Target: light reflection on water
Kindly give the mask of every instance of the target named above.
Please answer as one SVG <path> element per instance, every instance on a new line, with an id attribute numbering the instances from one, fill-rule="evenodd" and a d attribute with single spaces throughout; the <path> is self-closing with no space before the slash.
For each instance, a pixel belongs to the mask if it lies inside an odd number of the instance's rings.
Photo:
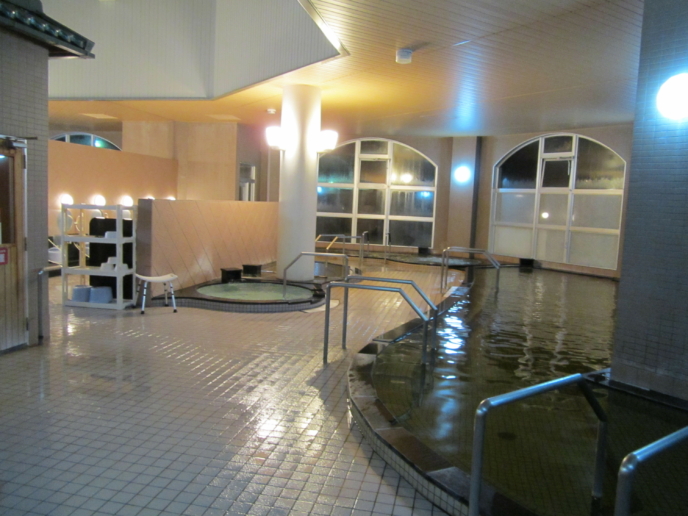
<path id="1" fill-rule="evenodd" d="M 377 359 L 373 375 L 378 396 L 400 423 L 430 447 L 464 470 L 469 472 L 473 421 L 476 408 L 482 399 L 578 372 L 584 373 L 609 367 L 617 283 L 610 280 L 538 270 L 526 272 L 515 269 L 502 269 L 499 292 L 495 293 L 495 271 L 477 271 L 474 285 L 467 297 L 462 299 L 446 314 L 438 331 L 439 348 L 435 365 L 423 375 L 420 365 L 420 333 L 388 347 Z M 521 501 L 541 514 L 561 514 L 562 505 L 568 505 L 567 514 L 589 514 L 589 473 L 596 432 L 596 420 L 584 399 L 576 391 L 545 394 L 499 410 L 490 416 L 485 471 L 488 479 L 516 499 L 522 494 L 522 473 L 509 473 L 503 457 L 521 463 L 553 454 L 548 438 L 564 451 L 565 460 L 554 458 L 555 467 L 547 469 L 546 475 L 565 484 L 574 476 L 581 477 L 581 486 L 574 486 L 570 494 L 559 496 L 556 507 L 527 498 Z M 556 427 L 566 413 L 565 427 Z M 514 449 L 514 440 L 523 447 L 520 452 Z M 542 481 L 531 478 L 529 484 Z"/>

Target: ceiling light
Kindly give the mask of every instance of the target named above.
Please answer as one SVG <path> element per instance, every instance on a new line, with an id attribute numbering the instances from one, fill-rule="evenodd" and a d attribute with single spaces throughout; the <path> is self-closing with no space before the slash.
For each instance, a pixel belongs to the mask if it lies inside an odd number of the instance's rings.
<path id="1" fill-rule="evenodd" d="M 106 204 L 106 200 L 104 196 L 99 194 L 95 194 L 91 199 L 92 204 L 94 205 L 101 206 L 105 206 Z"/>
<path id="2" fill-rule="evenodd" d="M 120 198 L 120 203 L 122 206 L 129 207 L 133 206 L 134 202 L 131 196 L 127 195 L 125 195 Z"/>
<path id="3" fill-rule="evenodd" d="M 276 114 L 276 109 L 274 108 L 268 108 L 267 111 L 268 114 L 272 115 Z"/>
<path id="4" fill-rule="evenodd" d="M 455 169 L 453 176 L 456 182 L 461 183 L 465 183 L 469 181 L 471 177 L 471 172 L 468 166 L 462 165 Z"/>
<path id="5" fill-rule="evenodd" d="M 396 63 L 401 64 L 409 64 L 412 62 L 412 58 L 413 50 L 407 48 L 403 48 L 396 51 Z"/>

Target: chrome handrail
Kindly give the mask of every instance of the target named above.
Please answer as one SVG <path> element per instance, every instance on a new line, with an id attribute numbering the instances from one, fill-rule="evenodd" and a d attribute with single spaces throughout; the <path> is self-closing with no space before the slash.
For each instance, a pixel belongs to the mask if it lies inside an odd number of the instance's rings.
<path id="1" fill-rule="evenodd" d="M 38 303 L 37 311 L 38 315 L 38 340 L 42 341 L 44 337 L 43 332 L 43 318 L 42 314 L 43 310 L 43 284 L 42 277 L 45 272 L 50 272 L 58 270 L 61 270 L 62 266 L 60 265 L 54 265 L 50 266 L 47 266 L 40 269 L 37 269 Z"/>
<path id="2" fill-rule="evenodd" d="M 688 427 L 685 427 L 654 442 L 630 453 L 624 458 L 619 469 L 616 495 L 614 516 L 628 516 L 631 514 L 630 509 L 630 498 L 634 476 L 638 466 L 643 462 L 655 455 L 675 445 L 688 438 Z"/>
<path id="3" fill-rule="evenodd" d="M 372 277 L 353 275 L 355 276 L 349 276 L 343 281 L 348 282 L 353 280 L 358 281 L 368 281 L 392 283 L 411 285 L 423 299 L 429 307 L 431 316 L 430 319 L 434 319 L 432 342 L 432 349 L 437 349 L 438 308 L 430 299 L 426 294 L 414 281 L 390 278 Z M 422 357 L 422 361 L 425 365 L 427 361 L 427 350 L 424 342 Z M 344 307 L 346 307 L 348 302 L 348 291 L 345 291 L 344 302 Z"/>
<path id="4" fill-rule="evenodd" d="M 327 365 L 328 353 L 329 330 L 330 320 L 330 310 L 331 288 L 341 287 L 348 291 L 348 289 L 357 289 L 390 292 L 395 292 L 400 294 L 423 321 L 424 333 L 424 348 L 427 348 L 427 325 L 429 319 L 411 299 L 403 289 L 399 288 L 334 282 L 326 285 L 326 305 L 323 356 L 323 364 Z M 342 338 L 342 349 L 346 349 L 346 335 L 348 308 L 348 304 L 345 302 L 343 313 Z"/>
<path id="5" fill-rule="evenodd" d="M 302 252 L 283 269 L 283 299 L 287 300 L 286 299 L 287 275 L 287 270 L 298 261 L 301 257 L 306 256 L 336 257 L 342 257 L 344 262 L 344 275 L 342 279 L 345 280 L 348 276 L 349 271 L 348 260 L 348 256 L 344 254 L 332 254 L 328 253 L 308 252 Z"/>
<path id="6" fill-rule="evenodd" d="M 485 257 L 497 271 L 497 291 L 499 288 L 499 283 L 500 263 L 486 250 L 462 247 L 456 247 L 452 246 L 446 248 L 442 251 L 440 285 L 440 292 L 444 293 L 447 289 L 449 261 L 449 252 L 459 252 L 473 254 L 483 254 Z"/>
<path id="7" fill-rule="evenodd" d="M 567 386 L 576 384 L 582 391 L 586 399 L 597 416 L 599 423 L 596 450 L 596 459 L 592 493 L 593 500 L 601 499 L 603 491 L 604 462 L 607 425 L 607 418 L 606 414 L 581 374 L 575 374 L 522 389 L 485 399 L 478 406 L 475 417 L 471 468 L 468 516 L 479 516 L 479 506 L 483 458 L 485 431 L 488 411 L 494 408 Z"/>

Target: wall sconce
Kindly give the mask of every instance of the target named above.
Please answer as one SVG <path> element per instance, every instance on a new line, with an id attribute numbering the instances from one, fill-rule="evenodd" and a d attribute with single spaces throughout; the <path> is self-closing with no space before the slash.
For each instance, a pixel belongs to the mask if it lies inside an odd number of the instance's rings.
<path id="1" fill-rule="evenodd" d="M 686 93 L 688 90 L 688 73 L 682 73 L 673 76 L 663 83 L 658 92 L 656 100 L 656 104 L 659 111 L 666 118 L 677 121 L 688 119 L 688 97 Z"/>
<path id="2" fill-rule="evenodd" d="M 128 207 L 132 207 L 134 204 L 133 198 L 129 195 L 125 195 L 120 198 L 120 199 L 119 203 L 123 206 Z"/>
<path id="3" fill-rule="evenodd" d="M 332 150 L 336 147 L 338 139 L 338 133 L 333 130 L 322 130 L 319 135 L 318 144 L 318 153 L 326 152 Z"/>
<path id="4" fill-rule="evenodd" d="M 470 180 L 471 176 L 471 169 L 467 166 L 463 165 L 456 168 L 453 175 L 456 182 L 461 184 L 466 183 Z"/>
<path id="5" fill-rule="evenodd" d="M 106 205 L 106 201 L 105 197 L 99 194 L 95 194 L 97 195 L 92 196 L 91 201 L 92 204 L 98 206 L 104 206 Z"/>
<path id="6" fill-rule="evenodd" d="M 286 138 L 280 126 L 271 126 L 266 128 L 266 137 L 268 146 L 272 149 L 286 150 L 287 145 Z M 317 152 L 320 153 L 329 151 L 334 149 L 336 146 L 338 138 L 338 133 L 333 130 L 322 130 L 318 136 L 317 147 Z"/>
<path id="7" fill-rule="evenodd" d="M 266 137 L 268 145 L 271 149 L 285 150 L 284 145 L 284 140 L 282 132 L 281 127 L 277 126 L 271 126 L 266 128 Z"/>
<path id="8" fill-rule="evenodd" d="M 73 197 L 69 194 L 68 193 L 64 193 L 59 196 L 58 200 L 58 204 L 61 206 L 64 204 L 69 205 L 73 205 L 74 203 Z"/>

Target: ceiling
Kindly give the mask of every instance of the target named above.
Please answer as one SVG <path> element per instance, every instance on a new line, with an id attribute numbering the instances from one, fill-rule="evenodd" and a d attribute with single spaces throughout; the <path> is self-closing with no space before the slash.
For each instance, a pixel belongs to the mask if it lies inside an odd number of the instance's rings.
<path id="1" fill-rule="evenodd" d="M 282 86 L 292 83 L 313 84 L 322 88 L 323 127 L 334 128 L 348 135 L 361 134 L 387 136 L 400 134 L 430 136 L 492 135 L 556 130 L 624 123 L 633 121 L 643 5 L 641 0 L 373 0 L 309 0 L 311 4 L 350 54 L 297 70 L 216 100 L 50 101 L 51 124 L 84 125 L 101 130 L 116 129 L 121 121 L 169 120 L 193 122 L 234 121 L 249 124 L 267 125 L 278 121 Z M 412 64 L 395 64 L 395 51 L 400 48 L 414 49 Z M 110 115 L 112 119 L 94 119 L 83 113 Z M 278 110 L 276 116 L 267 113 L 270 108 Z"/>

